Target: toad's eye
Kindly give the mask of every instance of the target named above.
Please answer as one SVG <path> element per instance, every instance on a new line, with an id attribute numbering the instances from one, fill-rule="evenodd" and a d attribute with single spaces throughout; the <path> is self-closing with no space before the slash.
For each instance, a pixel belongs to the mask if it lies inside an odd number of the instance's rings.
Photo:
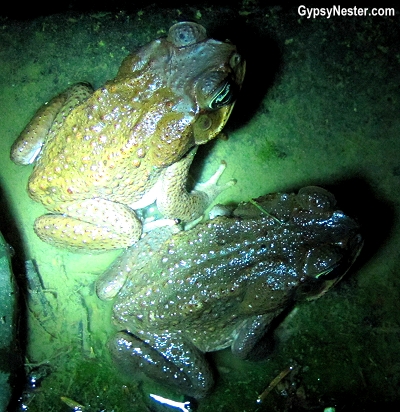
<path id="1" fill-rule="evenodd" d="M 233 87 L 230 82 L 226 82 L 215 94 L 212 100 L 210 101 L 209 106 L 210 109 L 215 110 L 232 103 L 233 102 L 235 97 L 235 93 L 233 91 Z"/>
<path id="2" fill-rule="evenodd" d="M 216 110 L 233 103 L 236 97 L 237 86 L 226 76 L 226 73 L 215 71 L 207 74 L 199 79 L 196 85 L 196 93 L 199 106 L 203 109 L 210 110 Z"/>

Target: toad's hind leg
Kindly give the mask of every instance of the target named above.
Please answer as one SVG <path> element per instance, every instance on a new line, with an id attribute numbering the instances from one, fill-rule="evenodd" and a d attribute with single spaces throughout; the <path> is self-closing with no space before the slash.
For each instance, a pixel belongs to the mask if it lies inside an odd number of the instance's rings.
<path id="1" fill-rule="evenodd" d="M 14 143 L 11 149 L 11 159 L 15 164 L 25 165 L 33 163 L 39 154 L 43 145 L 45 144 L 45 140 L 50 139 L 57 134 L 65 119 L 72 110 L 88 98 L 93 92 L 93 88 L 87 83 L 78 83 L 73 85 L 55 97 L 39 109 Z"/>
<path id="2" fill-rule="evenodd" d="M 84 250 L 93 251 L 109 250 L 119 248 L 124 248 L 132 245 L 140 238 L 142 231 L 142 225 L 140 221 L 133 210 L 126 206 L 121 204 L 102 199 L 89 199 L 76 203 L 64 203 L 62 210 L 56 211 L 64 214 L 46 214 L 36 219 L 34 229 L 40 239 L 54 246 L 62 247 L 74 251 Z"/>
<path id="3" fill-rule="evenodd" d="M 204 355 L 194 345 L 187 341 L 178 333 L 161 333 L 153 335 L 148 332 L 143 332 L 144 341 L 127 332 L 118 332 L 116 336 L 108 343 L 114 361 L 120 369 L 134 378 L 139 379 L 144 375 L 154 380 L 171 387 L 186 395 L 198 398 L 204 398 L 212 388 L 214 381 L 212 373 Z"/>
<path id="4" fill-rule="evenodd" d="M 207 207 L 211 204 L 220 193 L 235 184 L 236 180 L 231 180 L 222 185 L 216 185 L 219 179 L 226 167 L 226 162 L 222 163 L 214 174 L 208 181 L 201 183 L 197 183 L 191 192 L 186 191 L 186 185 L 190 167 L 198 147 L 194 147 L 184 158 L 168 167 L 164 172 L 161 178 L 162 182 L 161 189 L 157 195 L 157 205 L 161 213 L 166 217 L 172 219 L 179 219 L 185 222 L 191 222 L 202 216 Z"/>

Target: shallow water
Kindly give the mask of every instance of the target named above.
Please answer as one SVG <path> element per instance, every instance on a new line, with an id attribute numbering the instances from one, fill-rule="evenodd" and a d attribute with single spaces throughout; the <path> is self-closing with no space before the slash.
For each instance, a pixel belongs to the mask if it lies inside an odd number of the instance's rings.
<path id="1" fill-rule="evenodd" d="M 33 259 L 39 272 L 40 288 L 31 291 L 25 316 L 28 325 L 27 370 L 42 375 L 40 388 L 31 390 L 25 399 L 31 411 L 72 411 L 59 397 L 65 396 L 78 402 L 91 411 L 144 411 L 150 391 L 175 396 L 152 383 L 138 385 L 118 375 L 110 365 L 104 343 L 109 335 L 110 305 L 97 300 L 93 286 L 94 281 L 119 252 L 92 255 L 71 253 L 46 245 L 37 239 L 32 229 L 34 219 L 44 213 L 44 208 L 30 199 L 26 192 L 26 183 L 33 167 L 15 166 L 9 159 L 9 147 L 41 104 L 76 81 L 87 80 L 97 87 L 115 75 L 122 60 L 131 50 L 165 33 L 172 23 L 186 19 L 195 20 L 207 27 L 209 34 L 238 44 L 248 63 L 248 72 L 243 90 L 226 129 L 228 140 L 219 139 L 201 148 L 193 166 L 195 180 L 206 179 L 223 159 L 229 164 L 221 181 L 237 178 L 238 184 L 217 198 L 220 203 L 236 202 L 260 196 L 268 192 L 295 190 L 306 185 L 320 185 L 332 191 L 345 212 L 359 219 L 365 235 L 365 248 L 354 268 L 336 288 L 316 301 L 299 307 L 279 329 L 280 342 L 267 362 L 252 363 L 235 360 L 227 350 L 210 356 L 218 372 L 217 387 L 210 397 L 199 403 L 199 411 L 319 410 L 332 405 L 338 410 L 364 410 L 372 404 L 389 407 L 400 400 L 400 344 L 399 277 L 400 129 L 399 19 L 377 17 L 300 19 L 295 9 L 261 8 L 253 1 L 251 6 L 213 11 L 206 7 L 173 9 L 145 8 L 140 11 L 54 15 L 22 21 L 7 19 L 0 20 L 1 185 L 3 208 L 2 233 L 16 251 L 15 266 L 20 283 L 24 283 L 24 260 Z M 277 375 L 296 362 L 298 368 L 273 389 L 261 406 L 255 403 L 257 397 Z M 259 57 L 267 56 L 267 66 Z"/>

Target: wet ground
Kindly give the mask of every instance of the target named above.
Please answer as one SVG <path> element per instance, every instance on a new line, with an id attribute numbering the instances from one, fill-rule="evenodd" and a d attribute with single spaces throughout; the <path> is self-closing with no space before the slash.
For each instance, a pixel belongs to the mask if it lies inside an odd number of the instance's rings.
<path id="1" fill-rule="evenodd" d="M 256 363 L 236 361 L 227 350 L 210 356 L 218 375 L 215 391 L 197 406 L 199 411 L 257 411 L 322 410 L 326 407 L 335 407 L 337 411 L 362 411 L 372 407 L 394 407 L 400 399 L 400 280 L 399 265 L 400 223 L 400 80 L 399 17 L 338 17 L 309 19 L 298 16 L 296 8 L 259 7 L 257 2 L 245 2 L 237 7 L 185 7 L 165 9 L 144 6 L 141 10 L 58 14 L 22 20 L 0 19 L 0 99 L 2 221 L 1 231 L 15 250 L 15 271 L 25 292 L 28 308 L 23 316 L 28 328 L 26 370 L 40 380 L 40 388 L 31 388 L 23 396 L 31 411 L 73 411 L 65 397 L 85 406 L 87 411 L 145 411 L 150 392 L 175 396 L 152 383 L 135 384 L 118 375 L 110 365 L 104 343 L 110 333 L 109 320 L 110 306 L 97 300 L 92 283 L 115 257 L 117 252 L 98 255 L 74 254 L 48 246 L 37 239 L 32 229 L 34 219 L 44 213 L 44 208 L 30 199 L 26 192 L 26 183 L 33 167 L 15 166 L 9 159 L 10 146 L 41 104 L 76 81 L 86 80 L 98 87 L 115 75 L 123 58 L 138 46 L 164 34 L 174 22 L 189 19 L 202 23 L 213 37 L 233 40 L 246 58 L 248 70 L 243 90 L 226 129 L 228 140 L 218 139 L 200 149 L 193 167 L 193 178 L 200 180 L 208 177 L 223 159 L 229 164 L 222 180 L 236 178 L 239 183 L 217 199 L 220 203 L 238 202 L 270 192 L 295 190 L 306 185 L 319 185 L 333 191 L 342 210 L 361 222 L 365 239 L 365 247 L 356 265 L 339 285 L 317 301 L 299 306 L 279 329 L 280 342 L 268 360 Z M 290 365 L 297 365 L 295 370 L 281 379 L 259 406 L 255 399 L 277 376 L 281 377 Z M 37 270 L 30 264 L 25 270 L 23 262 L 33 258 Z"/>

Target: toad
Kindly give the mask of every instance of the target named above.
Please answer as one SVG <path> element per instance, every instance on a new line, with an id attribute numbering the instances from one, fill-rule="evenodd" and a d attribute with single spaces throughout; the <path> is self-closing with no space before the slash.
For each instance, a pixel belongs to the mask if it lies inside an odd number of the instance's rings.
<path id="1" fill-rule="evenodd" d="M 122 369 L 134 375 L 140 372 L 174 387 L 185 394 L 199 398 L 204 397 L 213 386 L 213 376 L 204 356 L 205 352 L 216 351 L 230 346 L 233 353 L 245 359 L 251 357 L 254 349 L 269 330 L 272 321 L 297 302 L 321 296 L 344 275 L 359 253 L 363 243 L 357 223 L 335 207 L 335 199 L 332 194 L 319 187 L 305 187 L 296 194 L 271 194 L 239 205 L 230 217 L 219 216 L 190 230 L 171 235 L 170 228 L 161 228 L 151 232 L 132 247 L 126 250 L 97 281 L 97 294 L 102 299 L 113 299 L 113 319 L 118 331 L 109 344 L 113 358 Z"/>
<path id="2" fill-rule="evenodd" d="M 138 240 L 142 233 L 142 223 L 135 211 L 155 202 L 165 218 L 190 222 L 201 216 L 211 201 L 230 184 L 217 186 L 217 181 L 223 170 L 223 164 L 208 182 L 197 185 L 189 193 L 186 188 L 188 170 L 198 147 L 219 135 L 229 117 L 244 77 L 245 62 L 231 43 L 209 39 L 203 26 L 190 22 L 181 22 L 170 27 L 167 37 L 153 41 L 127 57 L 123 62 L 116 77 L 94 92 L 89 84 L 81 83 L 72 86 L 46 104 L 39 110 L 12 147 L 11 158 L 16 164 L 28 164 L 36 162 L 28 184 L 28 192 L 31 198 L 41 203 L 51 212 L 36 219 L 34 227 L 36 233 L 45 242 L 72 250 L 105 250 L 130 246 Z"/>

